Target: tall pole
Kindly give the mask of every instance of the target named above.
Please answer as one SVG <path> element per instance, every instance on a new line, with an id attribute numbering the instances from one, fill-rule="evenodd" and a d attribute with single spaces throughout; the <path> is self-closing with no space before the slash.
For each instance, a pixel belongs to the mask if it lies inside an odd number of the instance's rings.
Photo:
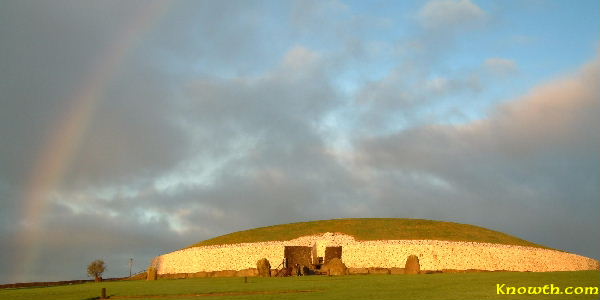
<path id="1" fill-rule="evenodd" d="M 130 258 L 129 261 L 129 277 L 131 277 L 132 273 L 133 258 Z"/>

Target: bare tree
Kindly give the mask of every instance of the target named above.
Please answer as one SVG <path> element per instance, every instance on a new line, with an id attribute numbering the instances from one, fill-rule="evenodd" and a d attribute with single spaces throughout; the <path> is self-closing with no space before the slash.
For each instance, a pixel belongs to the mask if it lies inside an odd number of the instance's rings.
<path id="1" fill-rule="evenodd" d="M 102 281 L 102 277 L 101 277 L 103 273 L 106 269 L 106 266 L 103 260 L 96 260 L 94 261 L 88 265 L 87 270 L 88 276 L 93 277 L 94 277 L 96 282 L 98 282 Z"/>

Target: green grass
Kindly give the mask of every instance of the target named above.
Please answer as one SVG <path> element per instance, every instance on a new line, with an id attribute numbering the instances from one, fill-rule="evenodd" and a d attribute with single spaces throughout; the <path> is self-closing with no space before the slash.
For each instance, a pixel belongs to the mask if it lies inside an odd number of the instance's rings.
<path id="1" fill-rule="evenodd" d="M 403 240 L 419 240 L 423 239 L 434 240 L 482 242 L 501 244 L 516 245 L 549 248 L 510 235 L 476 226 L 449 222 L 415 219 L 381 218 L 362 218 L 358 219 L 340 219 L 294 223 L 264 227 L 232 233 L 217 237 L 194 244 L 187 247 L 255 242 L 290 240 L 301 236 L 329 232 L 342 232 L 353 236 L 358 240 L 384 240 L 388 239 Z"/>
<path id="2" fill-rule="evenodd" d="M 581 271 L 574 272 L 524 273 L 471 273 L 416 275 L 360 275 L 333 277 L 319 276 L 276 278 L 248 278 L 248 283 L 244 283 L 242 278 L 203 278 L 149 281 L 129 281 L 81 284 L 80 285 L 38 288 L 6 289 L 0 291 L 0 299 L 14 300 L 25 299 L 32 300 L 53 299 L 91 299 L 99 296 L 101 287 L 107 288 L 107 293 L 113 297 L 126 296 L 171 295 L 173 298 L 140 298 L 145 299 L 178 299 L 351 299 L 597 299 L 599 295 L 496 295 L 496 284 L 506 284 L 510 286 L 542 286 L 550 283 L 563 288 L 570 286 L 577 287 L 599 287 L 600 271 Z M 203 293 L 243 292 L 260 291 L 285 291 L 288 290 L 311 290 L 311 292 L 276 294 L 249 294 L 233 296 L 215 296 L 205 297 L 175 296 Z"/>

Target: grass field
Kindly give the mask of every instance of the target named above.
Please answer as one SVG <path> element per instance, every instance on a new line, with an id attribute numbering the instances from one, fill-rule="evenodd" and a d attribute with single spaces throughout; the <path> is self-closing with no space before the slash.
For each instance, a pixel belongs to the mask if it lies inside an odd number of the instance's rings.
<path id="1" fill-rule="evenodd" d="M 340 219 L 305 222 L 287 224 L 264 227 L 232 233 L 200 242 L 187 247 L 251 242 L 274 241 L 290 240 L 302 236 L 328 232 L 342 232 L 353 236 L 358 240 L 436 240 L 481 242 L 549 248 L 510 235 L 476 226 L 449 222 L 415 219 L 383 218 L 359 218 L 355 219 Z"/>
<path id="2" fill-rule="evenodd" d="M 600 271 L 580 271 L 578 272 L 520 273 L 507 272 L 497 273 L 474 273 L 411 275 L 358 275 L 334 277 L 318 276 L 274 278 L 248 278 L 248 283 L 244 283 L 244 278 L 203 278 L 149 281 L 128 281 L 82 284 L 78 285 L 40 288 L 5 289 L 0 291 L 0 299 L 6 300 L 26 299 L 30 300 L 43 299 L 92 299 L 99 296 L 102 287 L 107 288 L 107 294 L 114 299 L 598 299 L 598 295 L 497 295 L 497 284 L 505 284 L 509 286 L 540 286 L 552 284 L 562 288 L 571 287 L 600 287 Z"/>

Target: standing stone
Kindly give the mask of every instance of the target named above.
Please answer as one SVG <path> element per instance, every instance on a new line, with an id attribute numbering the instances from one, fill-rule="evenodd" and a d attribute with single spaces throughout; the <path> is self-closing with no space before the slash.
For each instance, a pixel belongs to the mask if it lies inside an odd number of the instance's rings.
<path id="1" fill-rule="evenodd" d="M 330 275 L 346 275 L 347 273 L 347 268 L 343 262 L 338 258 L 334 258 L 327 262 L 321 269 L 321 271 L 326 273 Z"/>
<path id="2" fill-rule="evenodd" d="M 271 277 L 271 269 L 270 271 L 271 266 L 269 262 L 266 258 L 264 258 L 257 261 L 257 263 L 258 277 Z"/>
<path id="3" fill-rule="evenodd" d="M 410 255 L 407 259 L 405 266 L 405 274 L 419 274 L 420 270 L 420 265 L 418 257 L 415 255 Z"/>
<path id="4" fill-rule="evenodd" d="M 150 266 L 147 271 L 147 280 L 157 280 L 157 269 L 155 267 L 151 266 Z"/>

